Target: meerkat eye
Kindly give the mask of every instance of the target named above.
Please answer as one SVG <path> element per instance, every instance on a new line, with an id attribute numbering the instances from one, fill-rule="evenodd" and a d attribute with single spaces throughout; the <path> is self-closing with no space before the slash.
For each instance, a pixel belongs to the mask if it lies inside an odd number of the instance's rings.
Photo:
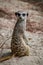
<path id="1" fill-rule="evenodd" d="M 20 16 L 21 14 L 17 12 L 15 12 L 16 17 L 17 16 Z"/>
<path id="2" fill-rule="evenodd" d="M 24 16 L 25 16 L 25 13 L 21 14 Z"/>
<path id="3" fill-rule="evenodd" d="M 19 16 L 22 14 L 18 13 L 18 17 Z"/>

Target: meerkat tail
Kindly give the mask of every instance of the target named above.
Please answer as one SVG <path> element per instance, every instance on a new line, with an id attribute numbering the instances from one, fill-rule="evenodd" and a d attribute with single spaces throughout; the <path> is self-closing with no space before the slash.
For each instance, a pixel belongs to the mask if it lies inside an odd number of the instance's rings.
<path id="1" fill-rule="evenodd" d="M 0 57 L 0 62 L 2 62 L 11 58 L 13 55 L 11 52 L 10 54 L 9 54 L 5 56 Z"/>

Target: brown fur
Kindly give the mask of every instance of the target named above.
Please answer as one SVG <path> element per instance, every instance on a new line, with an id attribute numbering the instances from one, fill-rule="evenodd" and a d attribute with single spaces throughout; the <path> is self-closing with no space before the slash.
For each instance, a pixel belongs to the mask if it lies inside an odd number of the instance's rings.
<path id="1" fill-rule="evenodd" d="M 16 55 L 17 56 L 22 56 L 29 55 L 29 46 L 27 45 L 28 43 L 28 41 L 25 35 L 24 34 L 25 30 L 26 32 L 25 26 L 26 28 L 26 21 L 25 20 L 23 21 L 19 19 L 18 19 L 14 29 L 12 38 L 11 47 L 12 53 Z"/>

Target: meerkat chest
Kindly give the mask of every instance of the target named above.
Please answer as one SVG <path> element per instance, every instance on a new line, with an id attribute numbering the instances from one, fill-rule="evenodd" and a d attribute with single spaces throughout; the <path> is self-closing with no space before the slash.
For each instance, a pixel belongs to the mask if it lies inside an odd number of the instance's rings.
<path id="1" fill-rule="evenodd" d="M 23 37 L 25 29 L 24 25 L 26 24 L 24 23 L 20 22 L 22 23 L 17 23 L 14 30 L 13 38 L 14 40 L 13 41 L 16 45 L 18 42 L 18 45 L 22 43 L 21 38 Z"/>
<path id="2" fill-rule="evenodd" d="M 23 22 L 19 23 L 19 28 L 23 29 L 21 30 L 26 30 L 26 25 L 25 21 L 21 21 Z"/>
<path id="3" fill-rule="evenodd" d="M 18 34 L 23 34 L 26 29 L 26 26 L 24 22 L 20 22 L 20 24 L 18 21 L 17 23 L 14 30 L 15 32 L 15 34 L 20 35 Z"/>

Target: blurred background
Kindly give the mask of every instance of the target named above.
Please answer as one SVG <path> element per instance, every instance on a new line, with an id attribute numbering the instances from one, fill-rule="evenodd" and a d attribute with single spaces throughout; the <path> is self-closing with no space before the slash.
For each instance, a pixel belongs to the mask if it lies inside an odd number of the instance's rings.
<path id="1" fill-rule="evenodd" d="M 15 12 L 19 10 L 26 11 L 29 13 L 28 19 L 27 22 L 26 26 L 27 24 L 26 29 L 26 36 L 28 37 L 30 48 L 30 56 L 28 57 L 23 57 L 23 61 L 21 57 L 20 61 L 19 59 L 17 63 L 15 62 L 18 60 L 14 59 L 12 61 L 12 59 L 8 61 L 5 62 L 0 64 L 1 65 L 6 65 L 6 62 L 7 62 L 7 65 L 12 65 L 14 63 L 16 65 L 30 65 L 28 64 L 33 65 L 43 65 L 43 0 L 0 0 L 0 57 L 4 54 L 2 53 L 6 53 L 11 51 L 10 48 L 11 40 L 14 26 L 15 26 L 17 19 L 15 16 Z M 27 62 L 26 60 L 27 58 Z"/>

